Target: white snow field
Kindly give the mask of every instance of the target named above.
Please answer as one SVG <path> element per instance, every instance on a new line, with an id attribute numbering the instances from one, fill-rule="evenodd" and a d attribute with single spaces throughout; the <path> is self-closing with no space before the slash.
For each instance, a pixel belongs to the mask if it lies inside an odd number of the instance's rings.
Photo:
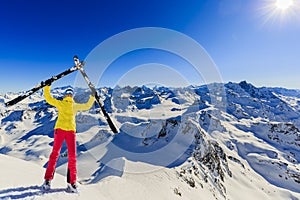
<path id="1" fill-rule="evenodd" d="M 294 199 L 300 199 L 300 108 L 300 91 L 281 88 L 258 88 L 244 81 L 239 83 L 213 84 L 209 86 L 192 86 L 184 88 L 146 87 L 101 88 L 99 91 L 105 103 L 105 107 L 120 131 L 117 135 L 112 133 L 100 111 L 98 106 L 94 106 L 90 111 L 80 112 L 77 116 L 77 162 L 79 194 L 66 193 L 67 149 L 63 144 L 52 186 L 50 192 L 42 192 L 40 188 L 53 143 L 53 130 L 57 110 L 46 103 L 41 90 L 16 105 L 6 108 L 3 103 L 19 95 L 11 93 L 0 96 L 0 199 L 106 199 L 110 200 L 127 199 L 133 200 L 148 199 L 184 199 L 191 200 L 228 199 L 232 200 L 245 199 Z M 75 101 L 85 102 L 90 94 L 88 89 L 76 88 Z M 54 96 L 59 97 L 64 88 L 56 88 L 51 91 Z"/>

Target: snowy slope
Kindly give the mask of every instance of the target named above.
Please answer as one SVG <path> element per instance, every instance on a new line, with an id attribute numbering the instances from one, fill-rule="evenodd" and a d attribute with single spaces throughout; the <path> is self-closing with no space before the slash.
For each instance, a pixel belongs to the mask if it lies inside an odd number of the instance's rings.
<path id="1" fill-rule="evenodd" d="M 0 199 L 92 199 L 96 197 L 96 196 L 102 199 L 106 199 L 100 192 L 96 186 L 94 185 L 85 186 L 80 188 L 80 194 L 70 194 L 65 191 L 64 177 L 57 174 L 54 180 L 52 189 L 48 192 L 42 192 L 40 188 L 41 183 L 41 179 L 40 175 L 44 172 L 44 169 L 35 164 L 0 154 L 0 158 L 1 166 L 0 175 L 1 179 L 0 186 Z"/>
<path id="2" fill-rule="evenodd" d="M 120 134 L 112 135 L 97 105 L 89 111 L 82 112 L 77 114 L 78 178 L 83 192 L 73 198 L 84 199 L 84 194 L 89 193 L 94 198 L 99 195 L 104 199 L 151 199 L 294 199 L 300 199 L 300 156 L 299 91 L 280 88 L 258 88 L 244 81 L 240 83 L 214 84 L 207 86 L 192 86 L 185 88 L 147 87 L 101 88 L 100 90 L 107 109 L 120 130 Z M 19 187 L 37 190 L 36 185 L 41 184 L 44 171 L 51 149 L 56 112 L 55 108 L 48 106 L 40 92 L 13 107 L 5 108 L 4 103 L 18 94 L 8 94 L 0 97 L 0 153 L 28 161 L 26 165 L 35 165 L 36 173 L 30 175 L 34 180 L 22 175 L 10 175 L 16 178 L 20 178 L 26 182 L 19 183 L 14 181 L 0 185 L 0 194 L 8 197 Z M 56 172 L 65 177 L 67 165 L 67 148 L 63 146 Z M 65 183 L 64 178 L 57 174 L 55 179 L 58 195 L 66 195 L 63 190 Z M 77 89 L 75 100 L 82 102 L 87 100 L 89 91 L 85 89 Z M 58 88 L 52 91 L 57 98 L 64 88 Z M 52 198 L 51 194 L 33 196 L 33 198 Z M 4 170 L 17 169 L 19 164 L 10 167 L 5 165 Z M 14 158 L 3 157 L 7 162 L 15 162 Z"/>
<path id="3" fill-rule="evenodd" d="M 143 199 L 147 200 L 156 199 L 165 199 L 169 200 L 178 199 L 215 199 L 213 188 L 199 187 L 198 186 L 192 187 L 179 179 L 179 175 L 173 170 L 168 168 L 158 170 L 151 173 L 141 174 L 134 174 L 126 173 L 120 177 L 116 176 L 111 176 L 104 179 L 100 182 L 96 184 L 79 185 L 79 194 L 70 194 L 65 191 L 65 178 L 57 173 L 52 184 L 52 189 L 48 192 L 43 192 L 40 190 L 41 176 L 44 170 L 37 165 L 15 158 L 6 156 L 0 154 L 1 168 L 0 175 L 5 181 L 1 181 L 0 186 L 0 199 L 30 199 L 34 200 L 47 199 L 101 199 L 106 200 L 129 199 Z M 245 186 L 244 184 L 249 182 L 246 176 L 235 180 L 231 180 L 228 186 L 228 196 L 232 199 L 297 199 L 298 197 L 286 191 L 279 190 L 275 187 L 268 186 L 262 178 L 258 177 L 254 174 L 251 175 L 253 183 Z M 150 166 L 140 163 L 135 163 L 126 161 L 126 167 L 133 168 L 147 168 Z"/>

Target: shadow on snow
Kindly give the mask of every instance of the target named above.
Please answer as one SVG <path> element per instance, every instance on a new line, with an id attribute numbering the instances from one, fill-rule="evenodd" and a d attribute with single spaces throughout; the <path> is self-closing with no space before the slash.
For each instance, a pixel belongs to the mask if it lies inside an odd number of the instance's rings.
<path id="1" fill-rule="evenodd" d="M 67 190 L 63 188 L 52 189 L 48 191 L 42 191 L 41 186 L 34 185 L 36 186 L 21 187 L 13 188 L 2 190 L 0 190 L 0 199 L 22 199 L 30 197 L 38 196 L 46 194 L 57 193 L 65 192 Z"/>

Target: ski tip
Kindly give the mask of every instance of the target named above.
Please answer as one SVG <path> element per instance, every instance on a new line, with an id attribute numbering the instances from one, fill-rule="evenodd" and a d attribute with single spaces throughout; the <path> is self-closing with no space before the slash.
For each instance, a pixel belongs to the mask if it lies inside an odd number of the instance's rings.
<path id="1" fill-rule="evenodd" d="M 5 107 L 8 107 L 14 104 L 10 101 L 8 102 L 6 102 L 4 103 Z"/>

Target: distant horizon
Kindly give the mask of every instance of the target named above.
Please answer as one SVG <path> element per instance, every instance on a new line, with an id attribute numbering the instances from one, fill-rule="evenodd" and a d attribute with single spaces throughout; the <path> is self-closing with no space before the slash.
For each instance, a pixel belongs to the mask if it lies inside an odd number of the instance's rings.
<path id="1" fill-rule="evenodd" d="M 212 84 L 223 84 L 225 85 L 229 83 L 238 84 L 245 81 L 248 84 L 250 84 L 257 88 L 263 88 L 280 89 L 284 89 L 291 90 L 300 91 L 300 88 L 290 88 L 279 86 L 265 86 L 267 85 L 262 86 L 258 86 L 246 80 L 243 80 L 239 81 L 231 81 L 225 82 L 219 83 L 221 82 L 216 82 L 205 84 L 198 84 L 200 85 L 194 84 L 183 86 L 175 86 L 157 85 L 153 85 L 151 86 L 146 84 L 144 85 L 115 85 L 114 87 L 110 86 L 97 86 L 96 89 L 108 88 L 113 89 L 120 88 L 124 88 L 128 87 L 133 88 L 138 87 L 136 88 L 146 87 L 151 89 L 163 87 L 173 89 L 183 88 L 194 87 L 200 87 Z M 74 87 L 74 86 L 70 84 L 71 85 L 61 85 L 51 86 L 51 90 L 63 89 L 69 87 L 73 87 L 75 90 L 80 89 L 85 89 L 89 91 L 90 90 L 88 87 L 88 86 L 81 87 L 77 86 Z M 0 93 L 0 95 L 5 96 L 3 95 L 10 94 L 16 94 L 25 92 L 31 89 L 31 88 L 25 91 L 21 91 L 17 92 L 11 91 L 4 93 Z M 41 89 L 35 93 L 40 92 L 44 89 Z"/>

